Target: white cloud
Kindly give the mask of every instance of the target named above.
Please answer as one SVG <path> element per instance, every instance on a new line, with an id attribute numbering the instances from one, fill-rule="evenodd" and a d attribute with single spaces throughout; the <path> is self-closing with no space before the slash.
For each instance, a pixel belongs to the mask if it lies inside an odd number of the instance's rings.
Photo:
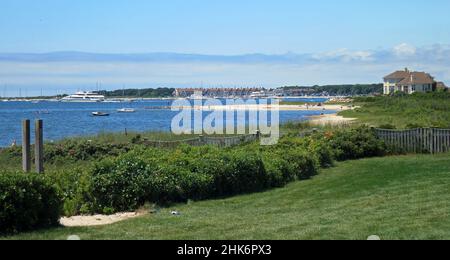
<path id="1" fill-rule="evenodd" d="M 369 51 L 353 51 L 346 49 L 340 49 L 332 51 L 312 55 L 313 58 L 317 60 L 338 60 L 346 62 L 357 61 L 372 61 L 373 59 L 373 52 Z"/>
<path id="2" fill-rule="evenodd" d="M 406 43 L 402 43 L 402 44 L 395 46 L 393 49 L 395 55 L 400 57 L 407 56 L 411 56 L 415 55 L 417 51 L 416 47 Z"/>

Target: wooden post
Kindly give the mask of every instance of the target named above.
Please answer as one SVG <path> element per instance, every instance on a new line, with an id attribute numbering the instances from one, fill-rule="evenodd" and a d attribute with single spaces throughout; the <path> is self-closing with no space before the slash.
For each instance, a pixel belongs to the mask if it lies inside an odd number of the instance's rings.
<path id="1" fill-rule="evenodd" d="M 23 171 L 27 173 L 31 171 L 31 155 L 30 134 L 30 120 L 23 120 L 22 125 L 22 161 Z"/>
<path id="2" fill-rule="evenodd" d="M 35 125 L 35 158 L 36 172 L 39 173 L 43 173 L 44 171 L 44 164 L 43 166 L 44 161 L 44 157 L 43 136 L 43 121 L 41 120 L 36 120 Z"/>

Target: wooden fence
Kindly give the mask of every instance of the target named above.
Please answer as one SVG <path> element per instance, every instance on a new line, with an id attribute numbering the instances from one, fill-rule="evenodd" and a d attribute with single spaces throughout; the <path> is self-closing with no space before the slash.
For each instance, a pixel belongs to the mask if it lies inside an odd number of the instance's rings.
<path id="1" fill-rule="evenodd" d="M 444 153 L 450 151 L 450 129 L 420 128 L 422 129 L 401 130 L 397 130 L 375 129 L 377 136 L 381 139 L 385 141 L 387 145 L 399 151 L 410 153 Z"/>
<path id="2" fill-rule="evenodd" d="M 260 137 L 259 133 L 254 134 L 229 137 L 216 137 L 200 136 L 197 138 L 189 139 L 174 141 L 161 141 L 145 140 L 144 143 L 145 145 L 153 147 L 166 148 L 174 148 L 182 144 L 186 144 L 194 146 L 210 145 L 214 146 L 223 147 L 229 147 L 241 144 L 258 140 Z"/>

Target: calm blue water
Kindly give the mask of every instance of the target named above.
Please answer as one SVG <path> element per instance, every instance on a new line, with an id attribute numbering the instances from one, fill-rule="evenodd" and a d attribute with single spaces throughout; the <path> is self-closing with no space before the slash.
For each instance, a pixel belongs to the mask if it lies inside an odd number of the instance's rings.
<path id="1" fill-rule="evenodd" d="M 37 103 L 25 102 L 0 102 L 0 147 L 9 146 L 14 139 L 20 144 L 21 136 L 21 122 L 24 118 L 32 120 L 32 132 L 35 119 L 44 119 L 44 137 L 46 141 L 54 141 L 69 137 L 93 135 L 104 132 L 122 132 L 126 129 L 129 131 L 171 131 L 171 120 L 179 112 L 173 112 L 169 110 L 159 110 L 149 109 L 152 107 L 171 106 L 171 101 L 163 100 L 156 100 L 154 101 L 145 101 L 129 103 L 75 103 L 53 102 L 41 102 Z M 280 122 L 297 121 L 306 120 L 308 116 L 321 114 L 323 111 L 280 111 Z M 99 111 L 111 113 L 110 117 L 94 117 L 90 114 L 95 111 Z M 117 113 L 116 110 L 124 107 L 137 109 L 135 113 Z M 307 102 L 322 102 L 326 99 L 314 99 L 312 100 L 299 100 Z M 335 111 L 325 111 L 325 113 L 332 113 Z M 205 116 L 209 115 L 205 111 Z"/>

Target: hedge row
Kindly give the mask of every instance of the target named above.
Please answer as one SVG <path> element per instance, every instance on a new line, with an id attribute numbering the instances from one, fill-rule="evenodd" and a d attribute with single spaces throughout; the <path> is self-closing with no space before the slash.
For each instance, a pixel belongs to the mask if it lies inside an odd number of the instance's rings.
<path id="1" fill-rule="evenodd" d="M 60 214 L 63 202 L 55 187 L 51 184 L 43 177 L 36 174 L 10 173 L 0 172 L 0 233 L 13 233 L 21 231 L 25 231 L 43 227 L 53 226 L 58 224 Z"/>
<path id="2" fill-rule="evenodd" d="M 139 149 L 112 160 L 105 160 L 97 164 L 92 173 L 92 194 L 95 199 L 94 210 L 108 213 L 127 210 L 133 210 L 147 202 L 162 204 L 192 200 L 199 200 L 260 191 L 273 187 L 280 187 L 293 180 L 308 178 L 317 173 L 319 164 L 317 156 L 309 154 L 303 147 L 277 148 L 264 150 L 250 146 L 228 149 L 221 149 L 210 147 L 197 147 L 183 146 L 173 151 L 164 151 L 155 149 L 145 150 Z"/>

